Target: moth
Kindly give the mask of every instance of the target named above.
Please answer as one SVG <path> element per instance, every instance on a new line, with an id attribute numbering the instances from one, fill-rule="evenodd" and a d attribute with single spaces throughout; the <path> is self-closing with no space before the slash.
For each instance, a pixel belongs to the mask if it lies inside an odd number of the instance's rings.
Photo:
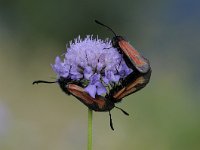
<path id="1" fill-rule="evenodd" d="M 114 34 L 114 37 L 112 39 L 112 46 L 116 48 L 122 54 L 125 61 L 128 66 L 129 67 L 134 71 L 126 77 L 126 78 L 122 80 L 120 85 L 115 87 L 116 88 L 111 89 L 109 96 L 110 97 L 116 101 L 114 102 L 118 102 L 120 101 L 125 97 L 140 90 L 146 86 L 149 82 L 151 75 L 151 69 L 150 65 L 149 60 L 144 57 L 127 41 L 121 36 L 116 34 L 113 30 L 113 29 L 106 25 L 96 20 L 95 21 L 96 23 L 107 28 L 108 29 Z M 110 48 L 105 48 L 108 49 Z"/>
<path id="2" fill-rule="evenodd" d="M 97 95 L 96 96 L 95 98 L 91 97 L 87 92 L 86 93 L 81 82 L 73 81 L 71 79 L 67 78 L 60 77 L 57 81 L 52 81 L 54 82 L 49 81 L 39 80 L 33 82 L 33 84 L 46 83 L 50 84 L 53 83 L 58 83 L 61 89 L 68 95 L 72 95 L 89 108 L 89 109 L 100 112 L 109 112 L 110 126 L 112 130 L 114 130 L 111 114 L 110 112 L 114 107 L 122 111 L 125 115 L 129 115 L 127 112 L 120 108 L 116 106 L 115 105 L 115 101 L 111 99 L 113 98 L 108 96 L 105 96 L 105 97 Z"/>

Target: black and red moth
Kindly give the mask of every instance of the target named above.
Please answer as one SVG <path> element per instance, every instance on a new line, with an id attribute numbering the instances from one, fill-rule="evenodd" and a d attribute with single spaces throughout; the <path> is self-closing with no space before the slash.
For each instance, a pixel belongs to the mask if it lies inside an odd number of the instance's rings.
<path id="1" fill-rule="evenodd" d="M 129 74 L 126 78 L 122 80 L 120 85 L 118 85 L 111 89 L 110 90 L 108 94 L 107 93 L 105 97 L 97 95 L 95 98 L 91 97 L 84 89 L 84 86 L 79 82 L 72 81 L 71 79 L 67 78 L 60 77 L 57 81 L 53 82 L 45 81 L 42 80 L 34 81 L 33 84 L 40 83 L 57 83 L 59 84 L 61 88 L 66 94 L 75 96 L 76 98 L 90 109 L 95 111 L 102 112 L 109 112 L 111 129 L 113 129 L 114 130 L 112 122 L 112 120 L 110 112 L 114 107 L 120 109 L 124 114 L 128 115 L 128 113 L 124 111 L 124 110 L 114 105 L 119 102 L 125 97 L 145 87 L 149 81 L 150 80 L 151 72 L 149 61 L 141 55 L 140 55 L 138 51 L 134 48 L 121 36 L 117 36 L 113 30 L 109 27 L 103 24 L 96 20 L 95 21 L 95 22 L 110 29 L 114 34 L 115 35 L 112 40 L 113 47 L 117 48 L 119 52 L 123 54 L 123 57 L 127 65 L 132 69 L 133 69 L 133 73 Z"/>
<path id="2" fill-rule="evenodd" d="M 117 102 L 121 101 L 122 99 L 123 98 L 133 93 L 138 91 L 146 86 L 149 82 L 151 75 L 151 69 L 150 64 L 148 59 L 139 54 L 139 52 L 121 36 L 117 35 L 116 34 L 111 28 L 104 24 L 96 20 L 95 21 L 96 23 L 105 27 L 109 29 L 114 35 L 112 42 L 113 47 L 117 48 L 119 52 L 123 54 L 123 57 L 127 65 L 134 70 L 133 73 L 129 74 L 122 82 L 121 85 L 118 86 L 110 91 L 110 97 L 111 97 Z"/>

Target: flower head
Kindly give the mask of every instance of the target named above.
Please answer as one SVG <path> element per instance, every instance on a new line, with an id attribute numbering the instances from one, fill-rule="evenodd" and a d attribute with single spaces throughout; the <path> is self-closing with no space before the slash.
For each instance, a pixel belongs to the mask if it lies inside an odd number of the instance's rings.
<path id="1" fill-rule="evenodd" d="M 80 36 L 70 43 L 66 53 L 63 61 L 57 56 L 55 60 L 55 64 L 52 67 L 58 78 L 62 77 L 71 79 L 71 80 L 83 82 L 84 87 L 86 92 L 90 94 L 91 97 L 95 98 L 95 94 L 100 95 L 108 93 L 106 87 L 114 85 L 112 83 L 118 84 L 119 80 L 124 78 L 132 72 L 132 69 L 128 68 L 128 67 L 123 59 L 122 55 L 120 54 L 116 48 L 113 48 L 110 40 L 103 40 L 96 38 L 91 37 L 93 36 L 88 36 L 82 40 Z"/>

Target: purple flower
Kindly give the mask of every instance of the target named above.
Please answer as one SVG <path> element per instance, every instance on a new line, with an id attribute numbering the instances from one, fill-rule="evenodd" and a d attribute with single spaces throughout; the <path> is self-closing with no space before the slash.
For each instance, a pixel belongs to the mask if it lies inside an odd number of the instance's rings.
<path id="1" fill-rule="evenodd" d="M 95 96 L 96 94 L 101 95 L 107 92 L 105 87 L 104 86 L 101 82 L 100 77 L 101 75 L 96 73 L 90 77 L 90 81 L 89 85 L 85 88 L 85 91 L 89 93 L 91 97 L 95 98 Z"/>
<path id="2" fill-rule="evenodd" d="M 60 57 L 56 57 L 55 63 L 52 67 L 58 78 L 62 77 L 71 79 L 75 81 L 80 81 L 85 83 L 84 86 L 86 92 L 90 94 L 90 96 L 95 98 L 96 94 L 101 95 L 108 93 L 106 87 L 114 85 L 112 83 L 118 84 L 119 80 L 124 78 L 132 72 L 132 69 L 128 68 L 128 67 L 123 59 L 122 55 L 120 54 L 116 48 L 113 48 L 110 40 L 102 40 L 88 35 L 85 39 L 81 39 L 80 36 L 73 41 L 71 41 L 67 50 L 65 54 L 64 61 L 61 61 Z"/>

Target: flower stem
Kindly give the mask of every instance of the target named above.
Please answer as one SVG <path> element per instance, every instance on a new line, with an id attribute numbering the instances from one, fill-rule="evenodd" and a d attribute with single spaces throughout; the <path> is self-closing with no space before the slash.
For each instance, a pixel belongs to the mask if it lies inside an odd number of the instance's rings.
<path id="1" fill-rule="evenodd" d="M 91 109 L 88 108 L 88 150 L 92 150 L 92 114 L 93 116 L 92 112 L 93 113 Z"/>

